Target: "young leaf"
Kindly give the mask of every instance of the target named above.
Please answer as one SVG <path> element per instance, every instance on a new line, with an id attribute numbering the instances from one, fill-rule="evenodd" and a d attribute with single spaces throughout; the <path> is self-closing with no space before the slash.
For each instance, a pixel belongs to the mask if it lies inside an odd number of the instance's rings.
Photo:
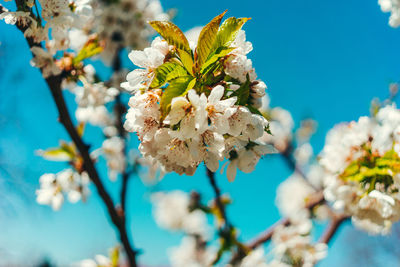
<path id="1" fill-rule="evenodd" d="M 251 19 L 249 18 L 238 18 L 232 17 L 225 20 L 220 27 L 217 34 L 216 40 L 213 47 L 213 51 L 215 48 L 215 50 L 222 46 L 225 47 L 229 47 L 231 43 L 235 40 L 237 34 L 244 24 L 246 22 Z"/>
<path id="2" fill-rule="evenodd" d="M 211 65 L 221 58 L 226 56 L 227 55 L 233 50 L 236 48 L 220 47 L 215 53 L 210 55 L 209 59 L 201 66 L 201 73 L 204 74 L 205 70 Z"/>
<path id="3" fill-rule="evenodd" d="M 256 108 L 249 104 L 246 105 L 246 106 L 249 110 L 251 113 L 256 114 L 262 116 L 263 116 L 261 112 Z"/>
<path id="4" fill-rule="evenodd" d="M 213 52 L 212 49 L 214 45 L 221 20 L 227 11 L 226 11 L 221 14 L 217 16 L 210 22 L 204 27 L 200 33 L 196 50 L 195 54 L 196 64 L 197 69 L 198 69 L 203 66 L 202 65 L 207 59 L 209 55 Z"/>
<path id="5" fill-rule="evenodd" d="M 170 81 L 169 85 L 165 90 L 162 95 L 160 103 L 161 109 L 161 119 L 164 119 L 168 114 L 170 110 L 171 102 L 173 98 L 184 95 L 187 91 L 189 87 L 193 84 L 193 80 L 196 80 L 191 76 L 186 76 L 182 77 L 179 77 L 175 79 Z"/>
<path id="6" fill-rule="evenodd" d="M 119 262 L 120 254 L 119 249 L 120 248 L 116 247 L 115 248 L 114 247 L 110 253 L 111 266 L 113 267 L 117 267 L 119 266 Z"/>
<path id="7" fill-rule="evenodd" d="M 79 52 L 77 56 L 73 58 L 72 63 L 75 65 L 82 61 L 83 60 L 91 57 L 102 52 L 103 51 L 103 47 L 101 47 L 97 39 L 90 39 L 83 47 Z"/>
<path id="8" fill-rule="evenodd" d="M 191 54 L 191 50 L 189 44 L 189 43 L 182 31 L 176 25 L 171 22 L 165 21 L 150 21 L 149 23 L 168 43 L 169 44 L 174 46 L 178 49 L 185 51 Z"/>
<path id="9" fill-rule="evenodd" d="M 71 161 L 74 157 L 75 156 L 68 151 L 62 148 L 51 148 L 44 151 L 38 151 L 38 155 L 39 155 L 48 160 L 55 161 Z"/>
<path id="10" fill-rule="evenodd" d="M 185 51 L 180 49 L 177 49 L 178 53 L 182 63 L 185 67 L 188 72 L 193 76 L 193 59 L 191 53 Z"/>
<path id="11" fill-rule="evenodd" d="M 85 127 L 85 123 L 83 122 L 81 122 L 78 124 L 77 131 L 80 137 L 82 137 L 84 133 Z"/>
<path id="12" fill-rule="evenodd" d="M 246 82 L 241 85 L 240 88 L 235 91 L 232 95 L 233 96 L 237 96 L 238 100 L 237 99 L 237 104 L 242 105 L 242 106 L 246 105 L 250 94 L 250 85 L 251 83 L 249 79 L 249 75 L 247 73 L 247 78 Z"/>
<path id="13" fill-rule="evenodd" d="M 187 76 L 188 74 L 184 67 L 177 63 L 173 62 L 167 62 L 160 66 L 155 70 L 155 76 L 150 86 L 150 88 L 159 88 L 169 81 L 182 76 Z"/>

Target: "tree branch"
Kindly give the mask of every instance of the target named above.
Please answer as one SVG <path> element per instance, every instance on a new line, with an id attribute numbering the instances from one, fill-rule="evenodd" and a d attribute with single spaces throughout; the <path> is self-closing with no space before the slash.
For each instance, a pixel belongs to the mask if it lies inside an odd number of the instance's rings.
<path id="1" fill-rule="evenodd" d="M 282 225 L 289 226 L 291 223 L 289 218 L 284 218 L 279 221 L 270 227 L 262 233 L 257 237 L 248 243 L 247 247 L 252 250 L 263 244 L 271 239 L 274 232 L 277 226 Z M 322 190 L 312 195 L 306 205 L 305 208 L 309 209 L 313 209 L 316 206 L 324 202 L 325 201 Z"/>
<path id="2" fill-rule="evenodd" d="M 124 220 L 121 216 L 118 215 L 113 202 L 110 196 L 102 183 L 89 152 L 89 146 L 84 143 L 74 126 L 70 117 L 60 86 L 62 79 L 61 75 L 56 76 L 51 76 L 45 80 L 47 84 L 48 84 L 59 113 L 59 120 L 67 131 L 72 140 L 76 146 L 84 161 L 84 168 L 94 184 L 101 198 L 106 206 L 112 222 L 113 222 L 119 233 L 120 239 L 124 247 L 129 263 L 131 267 L 136 267 L 136 253 L 132 248 L 128 236 Z"/>
<path id="3" fill-rule="evenodd" d="M 59 114 L 59 120 L 66 130 L 77 148 L 84 161 L 83 165 L 85 170 L 88 174 L 96 188 L 99 195 L 106 206 L 108 212 L 112 222 L 116 228 L 128 259 L 129 266 L 133 267 L 137 267 L 136 258 L 136 252 L 133 250 L 129 240 L 123 217 L 119 216 L 112 200 L 105 188 L 95 167 L 89 152 L 89 146 L 84 143 L 73 124 L 61 90 L 62 74 L 55 76 L 51 76 L 45 79 L 46 82 L 50 90 Z M 37 46 L 42 47 L 40 43 L 35 43 L 32 38 L 26 38 L 30 48 Z M 17 26 L 23 33 L 26 29 L 26 26 L 23 26 L 17 22 Z M 0 13 L 6 12 L 6 9 L 0 5 Z M 17 4 L 21 4 L 21 0 L 16 0 Z"/>
<path id="4" fill-rule="evenodd" d="M 299 166 L 298 166 L 293 158 L 293 145 L 291 142 L 286 148 L 284 151 L 278 150 L 280 155 L 281 155 L 287 164 L 289 168 L 290 169 L 301 176 L 307 183 L 309 185 L 314 189 L 317 191 L 320 190 L 314 186 L 309 180 L 307 176 Z"/>
<path id="5" fill-rule="evenodd" d="M 0 4 L 0 14 L 1 14 L 8 11 L 4 6 Z"/>
<path id="6" fill-rule="evenodd" d="M 126 132 L 123 125 L 124 117 L 125 112 L 126 114 L 126 106 L 122 102 L 120 93 L 115 99 L 116 103 L 114 108 L 117 118 L 116 126 L 118 130 L 118 136 L 122 139 L 124 143 L 123 152 L 125 156 L 125 161 L 127 164 L 127 160 Z M 120 196 L 121 209 L 125 217 L 126 205 L 126 200 L 128 181 L 130 177 L 130 173 L 127 171 L 126 166 L 121 174 L 122 176 L 122 184 Z M 116 51 L 112 64 L 114 72 L 120 71 L 122 66 L 120 57 L 120 53 L 123 47 L 119 47 Z"/>
<path id="7" fill-rule="evenodd" d="M 338 230 L 341 224 L 347 220 L 348 218 L 349 220 L 349 216 L 342 214 L 335 214 L 332 219 L 330 224 L 325 231 L 319 240 L 320 243 L 323 243 L 328 244 L 331 240 L 332 238 Z"/>
<path id="8" fill-rule="evenodd" d="M 209 180 L 210 184 L 213 189 L 215 196 L 215 203 L 221 215 L 221 216 L 224 221 L 225 226 L 230 226 L 230 224 L 226 215 L 225 207 L 224 206 L 221 199 L 221 193 L 219 188 L 216 183 L 215 174 L 215 173 L 211 171 L 207 168 L 207 176 Z"/>

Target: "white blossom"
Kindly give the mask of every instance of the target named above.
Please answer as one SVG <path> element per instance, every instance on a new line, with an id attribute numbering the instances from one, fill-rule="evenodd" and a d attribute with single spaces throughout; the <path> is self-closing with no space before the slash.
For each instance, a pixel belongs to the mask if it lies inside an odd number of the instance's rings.
<path id="1" fill-rule="evenodd" d="M 190 211 L 189 206 L 190 200 L 188 194 L 177 190 L 166 193 L 159 192 L 152 195 L 152 200 L 154 207 L 153 212 L 155 220 L 160 227 L 171 230 L 181 230 L 188 234 L 197 235 L 207 238 L 207 224 L 205 212 L 198 210 Z"/>
<path id="2" fill-rule="evenodd" d="M 109 176 L 111 180 L 115 181 L 118 173 L 122 173 L 125 169 L 125 156 L 124 152 L 125 148 L 125 141 L 121 138 L 117 136 L 112 137 L 107 139 L 103 142 L 102 146 L 102 150 L 105 156 L 107 161 L 107 165 L 109 169 Z"/>
<path id="3" fill-rule="evenodd" d="M 326 257 L 327 253 L 327 245 L 322 243 L 312 244 L 312 240 L 309 234 L 311 227 L 311 222 L 305 217 L 297 221 L 292 221 L 292 224 L 288 226 L 281 225 L 276 228 L 272 237 L 272 242 L 274 245 L 274 249 L 275 263 L 280 262 L 292 266 L 294 265 L 299 266 L 310 267 L 314 266 L 317 262 Z"/>
<path id="4" fill-rule="evenodd" d="M 57 75 L 61 73 L 61 69 L 56 66 L 53 56 L 42 48 L 37 46 L 35 46 L 31 48 L 32 54 L 33 52 L 34 57 L 31 62 L 32 66 L 39 67 L 42 71 L 43 77 L 46 78 L 53 75 Z"/>
<path id="5" fill-rule="evenodd" d="M 182 239 L 182 243 L 177 247 L 170 249 L 169 254 L 170 261 L 172 267 L 197 267 L 210 266 L 215 258 L 216 254 L 213 250 L 205 246 L 201 239 L 194 237 L 190 236 L 186 236 Z"/>
<path id="6" fill-rule="evenodd" d="M 277 190 L 276 205 L 278 206 L 279 210 L 283 216 L 288 217 L 296 216 L 297 213 L 305 209 L 306 202 L 311 194 L 315 193 L 315 189 L 302 177 L 299 174 L 295 173 L 288 178 L 280 184 Z"/>
<path id="7" fill-rule="evenodd" d="M 383 12 L 390 12 L 389 25 L 392 27 L 398 27 L 400 24 L 400 1 L 398 0 L 378 0 L 378 2 Z"/>
<path id="8" fill-rule="evenodd" d="M 269 266 L 266 261 L 263 248 L 261 247 L 258 248 L 250 252 L 247 256 L 243 258 L 240 264 L 240 267 L 269 267 Z"/>
<path id="9" fill-rule="evenodd" d="M 127 77 L 128 84 L 124 84 L 123 87 L 126 89 L 136 90 L 148 88 L 151 83 L 154 76 L 154 70 L 158 67 L 164 63 L 164 59 L 169 50 L 167 42 L 162 40 L 158 37 L 152 42 L 151 47 L 143 49 L 145 51 L 134 50 L 129 53 L 129 59 L 137 66 L 142 68 L 140 69 L 136 69 L 129 73 Z"/>
<path id="10" fill-rule="evenodd" d="M 12 12 L 7 11 L 0 14 L 0 20 L 4 20 L 5 23 L 13 25 L 17 23 L 17 21 L 21 19 L 24 20 L 29 20 L 29 12 L 24 12 L 22 11 Z"/>
<path id="11" fill-rule="evenodd" d="M 204 162 L 209 169 L 214 172 L 218 170 L 220 161 L 228 159 L 227 175 L 230 181 L 234 179 L 237 169 L 247 173 L 252 172 L 260 158 L 265 154 L 274 152 L 269 145 L 265 144 L 261 139 L 268 128 L 269 122 L 255 110 L 265 95 L 266 84 L 260 80 L 255 80 L 256 76 L 250 60 L 245 56 L 252 48 L 250 43 L 246 41 L 244 32 L 240 31 L 231 45 L 236 46 L 223 60 L 224 75 L 232 81 L 221 81 L 200 89 L 196 78 L 188 82 L 186 90 L 180 94 L 172 93 L 172 97 L 168 96 L 170 83 L 166 82 L 166 88 L 149 88 L 154 78 L 156 68 L 167 62 L 182 62 L 182 58 L 176 58 L 175 49 L 166 42 L 158 37 L 154 40 L 151 46 L 142 51 L 136 50 L 128 54 L 133 63 L 142 68 L 134 70 L 127 75 L 127 82 L 121 84 L 122 88 L 135 92 L 128 103 L 130 107 L 126 116 L 125 129 L 138 135 L 140 142 L 139 149 L 145 159 L 154 163 L 166 172 L 175 172 L 179 174 L 193 175 L 199 165 Z M 249 90 L 244 94 L 238 90 L 244 82 L 242 90 Z M 197 39 L 196 32 L 191 41 L 194 48 L 193 40 Z M 188 72 L 196 71 L 195 67 Z"/>
<path id="12" fill-rule="evenodd" d="M 327 172 L 324 181 L 325 188 L 324 192 L 326 199 L 332 202 L 335 209 L 341 210 L 352 217 L 353 223 L 358 227 L 367 231 L 372 234 L 386 234 L 390 231 L 392 223 L 400 220 L 399 212 L 400 202 L 398 191 L 399 187 L 396 176 L 399 171 L 394 167 L 397 163 L 387 165 L 387 161 L 399 162 L 399 155 L 397 149 L 399 141 L 400 112 L 393 104 L 380 109 L 374 118 L 362 117 L 356 122 L 338 125 L 328 133 L 326 143 L 321 155 L 320 163 L 324 166 Z M 365 167 L 357 168 L 366 162 L 371 162 Z M 369 170 L 374 174 L 368 174 Z M 379 169 L 375 167 L 379 164 Z"/>
<path id="13" fill-rule="evenodd" d="M 88 183 L 89 183 L 89 179 L 88 175 L 84 172 L 79 174 L 71 169 L 67 169 L 56 174 L 45 174 L 41 176 L 39 180 L 40 184 L 40 189 L 36 190 L 37 200 L 39 204 L 52 206 L 53 210 L 59 210 L 64 201 L 64 195 L 66 194 L 68 199 L 71 203 L 75 203 L 82 199 L 85 200 L 89 194 Z"/>

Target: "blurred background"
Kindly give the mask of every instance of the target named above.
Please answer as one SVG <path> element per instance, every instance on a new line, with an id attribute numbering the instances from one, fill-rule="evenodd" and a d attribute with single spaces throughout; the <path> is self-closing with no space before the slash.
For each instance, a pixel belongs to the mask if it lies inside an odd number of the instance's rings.
<path id="1" fill-rule="evenodd" d="M 167 0 L 162 2 L 164 9 L 176 8 L 177 12 L 174 22 L 185 31 L 197 26 L 205 25 L 211 18 L 228 8 L 228 16 L 253 18 L 245 26 L 247 39 L 253 43 L 254 50 L 249 54 L 258 75 L 267 84 L 272 106 L 280 106 L 290 111 L 296 123 L 307 117 L 313 117 L 318 123 L 318 131 L 311 141 L 316 153 L 322 148 L 327 131 L 334 125 L 342 121 L 356 120 L 360 116 L 369 114 L 370 101 L 375 97 L 385 98 L 388 94 L 388 85 L 400 79 L 400 29 L 393 29 L 387 25 L 389 15 L 381 12 L 376 0 L 329 1 L 311 0 L 294 0 L 284 1 L 262 0 L 256 1 L 216 0 L 189 1 Z M 38 70 L 30 66 L 31 55 L 22 34 L 14 27 L 7 25 L 2 21 L 0 27 L 0 266 L 29 265 L 46 261 L 61 266 L 100 254 L 106 254 L 108 249 L 117 243 L 114 231 L 110 226 L 104 207 L 91 186 L 92 194 L 87 203 L 65 204 L 59 212 L 53 212 L 50 207 L 38 205 L 35 200 L 35 191 L 38 186 L 38 179 L 44 172 L 58 172 L 64 167 L 63 163 L 48 162 L 35 154 L 35 150 L 57 146 L 59 139 L 69 140 L 66 133 L 57 120 L 57 113 L 49 91 Z M 229 194 L 234 201 L 227 210 L 232 221 L 240 230 L 241 240 L 249 240 L 279 219 L 280 215 L 274 204 L 277 186 L 292 173 L 278 156 L 270 155 L 261 160 L 253 174 L 239 173 L 234 183 L 229 183 L 224 175 L 218 174 L 217 178 L 223 192 Z M 149 195 L 150 191 L 180 189 L 188 192 L 196 188 L 207 200 L 213 196 L 205 175 L 205 169 L 201 167 L 193 177 L 168 174 L 156 187 L 146 187 L 138 177 L 131 179 L 127 204 L 130 215 L 128 223 L 135 245 L 143 251 L 140 260 L 145 266 L 159 267 L 168 266 L 167 249 L 180 243 L 180 235 L 167 232 L 157 227 L 152 217 Z M 333 241 L 327 257 L 318 266 L 400 266 L 400 252 L 397 244 L 400 240 L 400 226 L 388 237 L 370 237 L 365 233 L 356 230 L 348 223 L 343 226 Z M 115 198 L 119 192 L 119 182 L 113 182 L 103 179 Z M 98 141 L 97 147 L 101 144 L 101 132 L 89 127 L 87 135 Z M 67 93 L 67 99 L 70 106 L 74 108 L 73 96 Z M 99 162 L 100 172 L 105 175 L 104 162 Z M 131 146 L 138 146 L 137 142 L 132 134 Z M 103 76 L 111 75 L 104 70 Z"/>

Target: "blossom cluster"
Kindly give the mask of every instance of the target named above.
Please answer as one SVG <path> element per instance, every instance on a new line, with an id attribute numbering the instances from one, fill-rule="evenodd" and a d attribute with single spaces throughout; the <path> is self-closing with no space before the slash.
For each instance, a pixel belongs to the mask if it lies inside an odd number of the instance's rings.
<path id="1" fill-rule="evenodd" d="M 162 228 L 172 231 L 179 231 L 185 234 L 180 245 L 169 250 L 169 254 L 170 262 L 173 267 L 198 266 L 210 266 L 216 257 L 216 250 L 206 245 L 210 238 L 210 228 L 207 222 L 206 213 L 200 209 L 194 209 L 191 207 L 193 203 L 192 199 L 187 193 L 177 190 L 166 193 L 162 192 L 154 193 L 151 199 L 153 203 L 153 213 L 156 223 Z"/>
<path id="2" fill-rule="evenodd" d="M 86 172 L 78 173 L 72 169 L 66 169 L 56 174 L 48 173 L 42 175 L 39 180 L 40 184 L 40 189 L 36 190 L 37 199 L 37 203 L 45 205 L 49 205 L 55 210 L 59 210 L 63 204 L 66 194 L 68 199 L 71 203 L 75 203 L 81 200 L 85 201 L 90 192 L 88 188 L 89 181 L 89 177 Z"/>
<path id="3" fill-rule="evenodd" d="M 262 137 L 262 141 L 266 143 L 271 144 L 279 151 L 285 151 L 289 146 L 293 139 L 294 122 L 292 117 L 289 111 L 280 107 L 270 107 L 270 97 L 266 94 L 261 100 L 261 106 L 259 109 L 263 116 L 268 119 L 269 123 L 269 128 L 272 134 L 266 134 Z"/>
<path id="4" fill-rule="evenodd" d="M 33 7 L 35 1 L 29 1 L 23 11 L 18 11 L 14 12 L 8 11 L 0 15 L 0 19 L 4 19 L 7 24 L 18 24 L 24 31 L 25 37 L 31 39 L 37 44 L 45 42 L 46 50 L 39 46 L 34 46 L 31 50 L 34 56 L 31 64 L 42 69 L 43 76 L 46 78 L 52 75 L 57 75 L 61 73 L 62 67 L 58 66 L 53 58 L 57 52 L 69 49 L 72 41 L 69 34 L 72 29 L 83 29 L 93 17 L 93 11 L 89 0 L 78 0 L 74 1 L 62 0 L 39 0 L 40 5 L 42 10 L 41 14 L 35 14 L 28 10 Z"/>
<path id="5" fill-rule="evenodd" d="M 126 117 L 125 129 L 131 132 L 136 132 L 141 142 L 139 149 L 144 157 L 156 161 L 165 172 L 175 172 L 181 174 L 193 175 L 200 163 L 204 162 L 211 171 L 218 171 L 219 162 L 228 159 L 227 176 L 231 182 L 235 177 L 237 168 L 246 173 L 252 172 L 260 158 L 271 151 L 270 147 L 261 140 L 268 128 L 268 122 L 257 109 L 260 105 L 266 89 L 265 83 L 257 79 L 251 60 L 247 58 L 247 53 L 252 50 L 252 44 L 245 39 L 245 32 L 239 29 L 247 19 L 228 18 L 219 28 L 223 13 L 203 28 L 198 38 L 197 46 L 193 52 L 189 46 L 189 42 L 179 28 L 169 22 L 151 22 L 151 24 L 165 39 L 156 38 L 149 47 L 141 51 L 132 51 L 129 56 L 133 63 L 142 68 L 134 70 L 127 75 L 127 82 L 121 85 L 134 93 L 129 102 L 130 108 Z M 226 27 L 231 23 L 236 27 Z"/>
<path id="6" fill-rule="evenodd" d="M 260 247 L 250 252 L 241 262 L 238 266 L 241 267 L 282 267 L 297 266 L 310 267 L 315 266 L 316 263 L 326 257 L 327 253 L 327 245 L 322 243 L 313 244 L 310 234 L 311 226 L 311 221 L 300 221 L 302 222 L 293 221 L 291 225 L 287 226 L 281 225 L 277 227 L 272 237 L 273 249 L 272 248 L 273 255 L 273 259 L 269 261 L 264 253 L 264 249 Z"/>
<path id="7" fill-rule="evenodd" d="M 97 2 L 94 3 L 96 20 L 93 23 L 94 32 L 98 33 L 100 38 L 104 43 L 104 49 L 101 54 L 103 60 L 109 64 L 113 63 L 114 56 L 118 51 L 122 47 L 133 49 L 142 49 L 148 46 L 149 40 L 154 33 L 154 31 L 146 21 L 158 20 L 162 21 L 167 20 L 171 17 L 163 11 L 161 4 L 159 0 L 119 0 L 121 1 Z"/>
<path id="8" fill-rule="evenodd" d="M 165 20 L 170 17 L 164 13 L 159 0 L 138 0 L 104 1 L 79 0 L 41 0 L 37 1 L 23 1 L 17 3 L 18 11 L 14 12 L 6 10 L 0 16 L 7 24 L 16 24 L 24 33 L 25 37 L 34 43 L 31 49 L 33 56 L 32 65 L 40 68 L 44 79 L 59 74 L 62 80 L 61 87 L 74 94 L 77 107 L 75 112 L 76 118 L 80 124 L 90 124 L 102 127 L 105 138 L 101 148 L 94 150 L 91 154 L 93 160 L 97 160 L 99 156 L 104 156 L 107 161 L 110 179 L 115 180 L 118 173 L 123 173 L 127 169 L 126 148 L 125 141 L 118 128 L 118 118 L 124 110 L 123 104 L 114 104 L 114 110 L 120 109 L 118 114 L 113 114 L 110 110 L 111 103 L 117 99 L 123 91 L 119 84 L 125 77 L 127 72 L 123 70 L 121 66 L 113 66 L 115 70 L 111 78 L 104 83 L 97 74 L 95 68 L 86 61 L 99 54 L 101 59 L 107 63 L 118 59 L 121 50 L 127 47 L 137 49 L 145 47 L 154 31 L 145 21 L 154 19 Z M 51 204 L 55 210 L 59 209 L 63 200 L 63 193 L 68 194 L 71 201 L 76 202 L 78 197 L 72 184 L 67 184 L 62 178 L 66 175 L 52 174 L 46 174 L 41 179 L 41 188 L 37 192 L 38 196 L 37 200 L 41 204 Z M 80 180 L 76 177 L 85 174 L 81 166 L 82 160 L 75 148 L 61 145 L 60 148 L 46 150 L 43 154 L 47 159 L 65 161 L 71 165 L 71 183 Z M 82 178 L 84 189 L 89 181 Z"/>
<path id="9" fill-rule="evenodd" d="M 322 152 L 320 162 L 326 169 L 328 173 L 325 179 L 325 196 L 327 200 L 333 202 L 333 207 L 342 210 L 351 217 L 354 224 L 372 234 L 387 234 L 390 230 L 393 223 L 400 220 L 400 198 L 399 193 L 400 185 L 399 181 L 400 169 L 400 112 L 395 105 L 388 105 L 381 108 L 374 117 L 362 117 L 357 121 L 338 125 L 328 133 L 325 146 Z"/>
<path id="10" fill-rule="evenodd" d="M 95 255 L 94 259 L 85 259 L 73 264 L 72 263 L 72 267 L 116 267 L 121 266 L 120 259 L 120 247 L 116 247 L 111 249 L 110 248 L 109 257 L 100 254 L 96 255 Z"/>

